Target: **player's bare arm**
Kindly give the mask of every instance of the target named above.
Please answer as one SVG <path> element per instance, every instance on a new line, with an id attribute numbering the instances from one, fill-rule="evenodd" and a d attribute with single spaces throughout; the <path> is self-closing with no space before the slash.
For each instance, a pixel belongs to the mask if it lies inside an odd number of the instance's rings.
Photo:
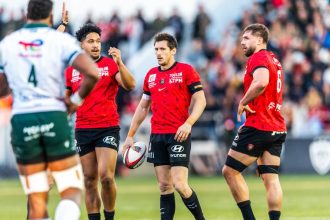
<path id="1" fill-rule="evenodd" d="M 67 25 L 68 25 L 69 21 L 69 13 L 67 9 L 66 11 L 66 7 L 65 2 L 63 2 L 62 7 L 62 15 L 61 24 L 58 26 L 57 31 L 64 32 Z"/>
<path id="2" fill-rule="evenodd" d="M 149 111 L 151 103 L 151 100 L 149 99 L 141 98 L 141 100 L 135 112 L 128 132 L 127 137 L 123 146 L 123 149 L 122 154 L 124 154 L 124 153 L 127 148 L 128 147 L 133 145 L 133 138 L 135 134 L 139 127 L 146 117 Z"/>
<path id="3" fill-rule="evenodd" d="M 192 127 L 193 125 L 199 118 L 202 114 L 206 106 L 206 101 L 204 91 L 198 91 L 193 94 L 191 104 L 192 110 L 190 115 L 183 125 L 180 126 L 177 131 L 175 136 L 175 140 L 182 142 L 186 140 L 191 132 Z"/>
<path id="4" fill-rule="evenodd" d="M 240 123 L 241 119 L 241 116 L 245 110 L 251 113 L 255 113 L 255 111 L 251 109 L 248 105 L 249 101 L 250 102 L 263 93 L 269 82 L 269 72 L 267 68 L 257 68 L 253 74 L 253 80 L 248 90 L 240 102 L 238 107 L 237 114 L 237 119 Z"/>
<path id="5" fill-rule="evenodd" d="M 94 86 L 97 82 L 99 78 L 99 73 L 98 75 L 97 67 L 95 63 L 88 55 L 84 54 L 79 54 L 76 58 L 72 64 L 72 66 L 82 74 L 84 75 L 84 80 L 83 80 L 79 90 L 72 96 L 70 97 L 70 98 L 66 96 L 65 98 L 65 102 L 68 108 L 68 113 L 72 113 L 76 110 L 78 106 L 82 104 L 83 99 L 88 95 L 93 88 Z M 74 100 L 72 97 L 75 96 Z"/>
<path id="6" fill-rule="evenodd" d="M 114 47 L 110 47 L 108 51 L 108 54 L 112 56 L 117 65 L 119 70 L 119 74 L 116 75 L 116 79 L 119 84 L 125 89 L 129 91 L 134 89 L 136 85 L 136 82 L 132 74 L 127 68 L 123 62 L 121 56 L 121 51 L 118 49 Z"/>
<path id="7" fill-rule="evenodd" d="M 8 95 L 12 92 L 11 91 L 8 84 L 6 76 L 4 74 L 0 74 L 0 98 Z"/>

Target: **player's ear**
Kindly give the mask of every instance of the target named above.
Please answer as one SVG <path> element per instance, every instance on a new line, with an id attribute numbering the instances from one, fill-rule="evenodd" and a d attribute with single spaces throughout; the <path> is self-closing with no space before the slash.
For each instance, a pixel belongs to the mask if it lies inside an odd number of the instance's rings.
<path id="1" fill-rule="evenodd" d="M 171 54 L 174 55 L 176 54 L 176 48 L 174 48 L 171 50 Z"/>

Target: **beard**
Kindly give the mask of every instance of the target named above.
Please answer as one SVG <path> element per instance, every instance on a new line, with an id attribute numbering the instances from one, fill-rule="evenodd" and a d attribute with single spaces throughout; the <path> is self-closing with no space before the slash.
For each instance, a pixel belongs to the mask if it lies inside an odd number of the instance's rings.
<path id="1" fill-rule="evenodd" d="M 256 48 L 255 47 L 251 47 L 247 49 L 245 53 L 244 53 L 246 57 L 250 57 L 255 51 Z"/>

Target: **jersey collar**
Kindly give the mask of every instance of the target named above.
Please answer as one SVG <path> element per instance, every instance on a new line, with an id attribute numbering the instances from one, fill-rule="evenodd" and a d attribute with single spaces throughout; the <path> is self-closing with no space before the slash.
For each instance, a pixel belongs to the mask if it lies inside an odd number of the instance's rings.
<path id="1" fill-rule="evenodd" d="M 46 27 L 50 27 L 46 24 L 42 23 L 28 23 L 24 25 L 24 28 L 33 28 Z"/>
<path id="2" fill-rule="evenodd" d="M 165 72 L 170 70 L 176 66 L 177 62 L 175 61 L 173 65 L 169 68 L 165 70 L 162 70 L 160 66 L 159 65 L 158 69 L 160 72 Z"/>
<path id="3" fill-rule="evenodd" d="M 95 63 L 96 63 L 100 62 L 103 58 L 103 56 L 100 56 L 96 61 L 95 59 Z"/>

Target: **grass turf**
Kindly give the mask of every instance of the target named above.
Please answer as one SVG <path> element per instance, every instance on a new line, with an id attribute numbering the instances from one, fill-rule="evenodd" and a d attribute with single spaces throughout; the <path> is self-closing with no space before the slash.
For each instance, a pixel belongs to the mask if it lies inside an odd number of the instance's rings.
<path id="1" fill-rule="evenodd" d="M 282 219 L 287 220 L 330 220 L 330 176 L 289 176 L 282 175 L 281 179 L 284 196 L 282 214 Z M 131 177 L 127 178 L 117 178 L 118 192 L 116 210 L 116 220 L 154 220 L 159 219 L 159 195 L 156 181 L 154 177 Z M 230 194 L 226 184 L 222 177 L 190 177 L 190 185 L 196 192 L 203 208 L 206 219 L 211 220 L 241 220 L 240 212 Z M 26 215 L 26 199 L 23 193 L 18 179 L 0 179 L 0 220 L 10 220 L 25 219 Z M 264 188 L 261 179 L 253 176 L 247 176 L 247 180 L 250 190 L 250 195 L 253 209 L 257 219 L 268 219 L 267 208 Z M 188 220 L 193 218 L 182 202 L 178 194 L 176 192 L 176 207 L 175 220 Z M 54 217 L 54 211 L 58 198 L 56 189 L 52 189 L 49 204 L 50 215 Z M 87 215 L 83 204 L 82 207 L 82 220 L 87 220 Z"/>

